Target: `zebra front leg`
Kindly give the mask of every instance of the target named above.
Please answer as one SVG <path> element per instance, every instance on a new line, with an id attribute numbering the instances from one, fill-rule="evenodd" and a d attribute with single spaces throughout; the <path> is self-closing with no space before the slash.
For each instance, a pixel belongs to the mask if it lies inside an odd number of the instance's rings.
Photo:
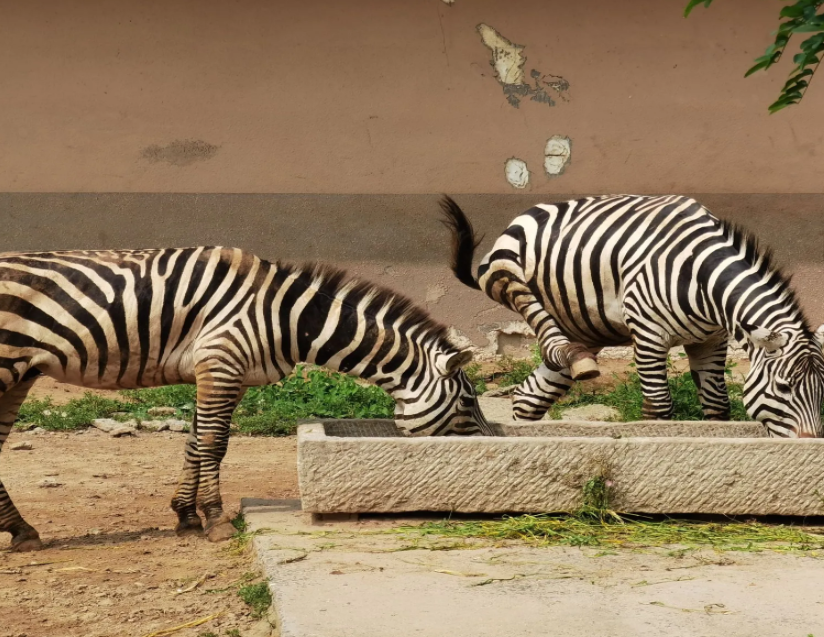
<path id="1" fill-rule="evenodd" d="M 688 356 L 692 378 L 697 388 L 705 419 L 710 420 L 730 420 L 730 406 L 728 393 L 724 375 L 728 343 L 726 337 L 703 343 L 683 346 Z"/>
<path id="2" fill-rule="evenodd" d="M 11 544 L 11 550 L 19 552 L 31 551 L 43 548 L 38 532 L 24 520 L 12 501 L 2 481 L 0 481 L 0 531 L 8 532 L 12 535 Z M 20 408 L 36 379 L 36 375 L 34 378 L 25 379 L 5 391 L 0 397 L 0 450 L 11 430 Z"/>
<path id="3" fill-rule="evenodd" d="M 637 338 L 633 334 L 634 342 L 636 370 L 639 376 L 643 394 L 642 413 L 644 419 L 671 419 L 673 411 L 673 404 L 668 382 L 667 371 L 667 356 L 670 349 L 667 345 Z"/>
<path id="4" fill-rule="evenodd" d="M 229 539 L 236 532 L 228 516 L 224 515 L 219 478 L 220 466 L 227 450 L 232 415 L 245 390 L 242 386 L 242 373 L 236 369 L 230 369 L 226 360 L 211 359 L 199 362 L 195 368 L 197 387 L 197 441 L 200 466 L 197 494 L 200 509 L 205 517 L 205 531 L 209 540 L 215 542 Z"/>
<path id="5" fill-rule="evenodd" d="M 513 391 L 513 414 L 516 420 L 540 420 L 551 406 L 566 394 L 573 381 L 568 370 L 554 371 L 542 364 L 520 385 Z"/>
<path id="6" fill-rule="evenodd" d="M 181 537 L 193 535 L 203 535 L 203 526 L 201 520 L 196 511 L 196 502 L 200 471 L 200 458 L 198 449 L 197 430 L 197 414 L 195 413 L 190 431 L 185 444 L 184 453 L 184 465 L 175 495 L 172 500 L 171 506 L 178 516 L 178 523 L 175 530 L 176 534 Z"/>

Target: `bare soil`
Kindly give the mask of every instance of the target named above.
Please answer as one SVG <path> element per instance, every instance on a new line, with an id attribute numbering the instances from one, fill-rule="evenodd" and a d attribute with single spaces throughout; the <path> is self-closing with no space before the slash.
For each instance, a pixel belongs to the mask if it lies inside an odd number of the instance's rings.
<path id="1" fill-rule="evenodd" d="M 0 457 L 0 474 L 24 517 L 39 530 L 47 549 L 23 554 L 8 552 L 8 534 L 0 542 L 0 637 L 30 637 L 142 637 L 219 613 L 209 622 L 172 633 L 180 637 L 193 637 L 211 632 L 222 637 L 234 628 L 243 636 L 257 621 L 236 592 L 245 574 L 257 572 L 248 551 L 232 551 L 230 544 L 213 544 L 202 538 L 177 539 L 173 531 L 176 518 L 169 505 L 181 464 L 185 434 L 151 433 L 117 439 L 93 429 L 78 433 L 13 433 Z M 297 498 L 295 438 L 235 438 L 231 440 L 222 473 L 222 491 L 227 512 L 238 511 L 241 497 Z M 25 439 L 33 443 L 32 451 L 10 451 L 10 445 Z M 37 485 L 45 479 L 61 484 L 52 488 Z M 58 392 L 54 399 L 70 392 Z"/>

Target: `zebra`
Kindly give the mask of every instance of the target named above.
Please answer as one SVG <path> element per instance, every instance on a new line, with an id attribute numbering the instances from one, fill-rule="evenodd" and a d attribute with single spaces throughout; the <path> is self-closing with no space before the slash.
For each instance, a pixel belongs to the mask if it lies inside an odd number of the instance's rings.
<path id="1" fill-rule="evenodd" d="M 394 418 L 401 432 L 411 436 L 493 434 L 477 404 L 474 387 L 462 369 L 472 358 L 471 352 L 452 345 L 446 329 L 408 299 L 378 285 L 349 278 L 344 271 L 318 264 L 300 266 L 266 261 L 239 248 L 197 247 L 173 249 L 12 253 L 0 255 L 0 449 L 28 392 L 40 374 L 87 388 L 129 388 L 196 383 L 197 390 L 196 416 L 185 444 L 184 466 L 171 506 L 178 516 L 176 532 L 181 536 L 204 533 L 213 541 L 226 540 L 235 531 L 223 509 L 219 485 L 219 468 L 227 448 L 231 416 L 247 387 L 275 383 L 289 374 L 299 362 L 319 365 L 373 382 L 396 399 Z M 38 532 L 25 522 L 0 481 L 0 531 L 12 533 L 11 549 L 21 551 L 43 548 Z M 205 517 L 205 526 L 197 512 L 198 506 Z"/>
<path id="2" fill-rule="evenodd" d="M 471 224 L 456 202 L 445 195 L 440 204 L 452 238 L 452 271 L 461 282 L 520 314 L 536 333 L 544 362 L 513 393 L 513 411 L 516 419 L 537 420 L 574 382 L 599 375 L 595 354 L 605 346 L 632 345 L 644 399 L 642 413 L 647 419 L 669 419 L 674 408 L 667 381 L 667 357 L 671 347 L 683 344 L 706 419 L 729 420 L 730 406 L 724 376 L 728 340 L 732 339 L 747 349 L 751 364 L 743 389 L 744 407 L 775 437 L 818 437 L 822 435 L 821 409 L 824 398 L 824 325 L 813 332 L 803 314 L 788 278 L 777 268 L 769 251 L 761 249 L 753 235 L 717 218 L 696 200 L 683 196 L 608 195 L 534 206 L 514 219 L 480 263 L 477 278 L 472 274 L 472 259 L 478 244 Z"/>

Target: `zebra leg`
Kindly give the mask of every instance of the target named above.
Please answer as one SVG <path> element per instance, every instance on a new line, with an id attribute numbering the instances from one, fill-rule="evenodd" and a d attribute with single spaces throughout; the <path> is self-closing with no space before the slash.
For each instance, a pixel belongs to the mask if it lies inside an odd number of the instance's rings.
<path id="1" fill-rule="evenodd" d="M 203 531 L 202 522 L 196 511 L 196 505 L 197 491 L 200 473 L 200 458 L 198 450 L 197 431 L 197 414 L 195 413 L 190 431 L 185 444 L 184 453 L 184 465 L 175 494 L 172 500 L 171 506 L 178 516 L 178 523 L 175 529 L 176 534 L 181 537 L 193 535 L 201 535 Z"/>
<path id="2" fill-rule="evenodd" d="M 11 550 L 21 552 L 37 550 L 43 548 L 38 532 L 24 520 L 13 503 L 2 481 L 0 481 L 0 531 L 8 532 L 12 535 Z M 36 380 L 36 376 L 28 378 L 22 380 L 0 395 L 0 450 L 7 438 L 17 417 L 19 409 Z"/>
<path id="3" fill-rule="evenodd" d="M 540 420 L 551 406 L 566 394 L 573 382 L 568 370 L 554 371 L 542 364 L 520 385 L 513 392 L 513 414 L 516 420 Z"/>
<path id="4" fill-rule="evenodd" d="M 197 418 L 198 424 L 196 436 L 200 466 L 197 493 L 199 507 L 206 519 L 204 529 L 210 541 L 216 542 L 228 539 L 236 532 L 229 517 L 224 514 L 219 481 L 220 465 L 227 451 L 231 419 L 234 409 L 244 393 L 242 374 L 237 370 L 229 368 L 225 359 L 207 359 L 196 364 L 195 371 L 197 386 Z"/>
<path id="5" fill-rule="evenodd" d="M 727 350 L 727 339 L 723 338 L 718 341 L 710 341 L 699 344 L 684 345 L 685 350 L 688 356 L 692 378 L 698 389 L 698 394 L 706 420 L 730 420 L 730 406 L 728 393 L 724 375 Z"/>
<path id="6" fill-rule="evenodd" d="M 506 289 L 508 305 L 517 311 L 534 331 L 540 344 L 544 363 L 548 369 L 557 372 L 568 370 L 572 380 L 585 380 L 598 377 L 600 374 L 595 357 L 585 344 L 572 342 L 562 333 L 555 320 L 544 308 L 528 286 L 519 281 L 511 280 Z"/>
<path id="7" fill-rule="evenodd" d="M 669 350 L 668 345 L 660 343 L 641 340 L 633 335 L 634 341 L 636 370 L 639 376 L 643 395 L 642 414 L 644 419 L 671 419 L 673 411 L 673 404 L 667 377 L 667 357 Z"/>

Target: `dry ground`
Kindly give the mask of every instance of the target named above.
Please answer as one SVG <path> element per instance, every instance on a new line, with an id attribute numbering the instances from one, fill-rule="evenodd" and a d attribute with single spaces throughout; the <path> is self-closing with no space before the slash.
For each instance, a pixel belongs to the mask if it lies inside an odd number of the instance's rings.
<path id="1" fill-rule="evenodd" d="M 94 429 L 81 433 L 13 433 L 8 445 L 23 440 L 32 441 L 32 451 L 4 451 L 0 456 L 0 474 L 23 514 L 39 530 L 47 548 L 39 553 L 7 553 L 8 534 L 0 541 L 0 636 L 27 637 L 141 637 L 221 612 L 217 619 L 173 634 L 180 637 L 193 637 L 210 631 L 222 637 L 234 629 L 245 636 L 255 620 L 236 592 L 241 577 L 257 569 L 248 554 L 233 553 L 226 544 L 216 545 L 199 538 L 178 539 L 172 530 L 176 519 L 169 506 L 181 462 L 185 434 L 160 433 L 144 434 L 137 438 L 113 438 Z M 224 500 L 228 511 L 237 511 L 241 497 L 297 498 L 295 438 L 232 438 L 222 474 Z M 46 488 L 37 485 L 47 478 L 62 485 Z M 176 595 L 205 576 L 205 580 L 193 590 Z"/>

